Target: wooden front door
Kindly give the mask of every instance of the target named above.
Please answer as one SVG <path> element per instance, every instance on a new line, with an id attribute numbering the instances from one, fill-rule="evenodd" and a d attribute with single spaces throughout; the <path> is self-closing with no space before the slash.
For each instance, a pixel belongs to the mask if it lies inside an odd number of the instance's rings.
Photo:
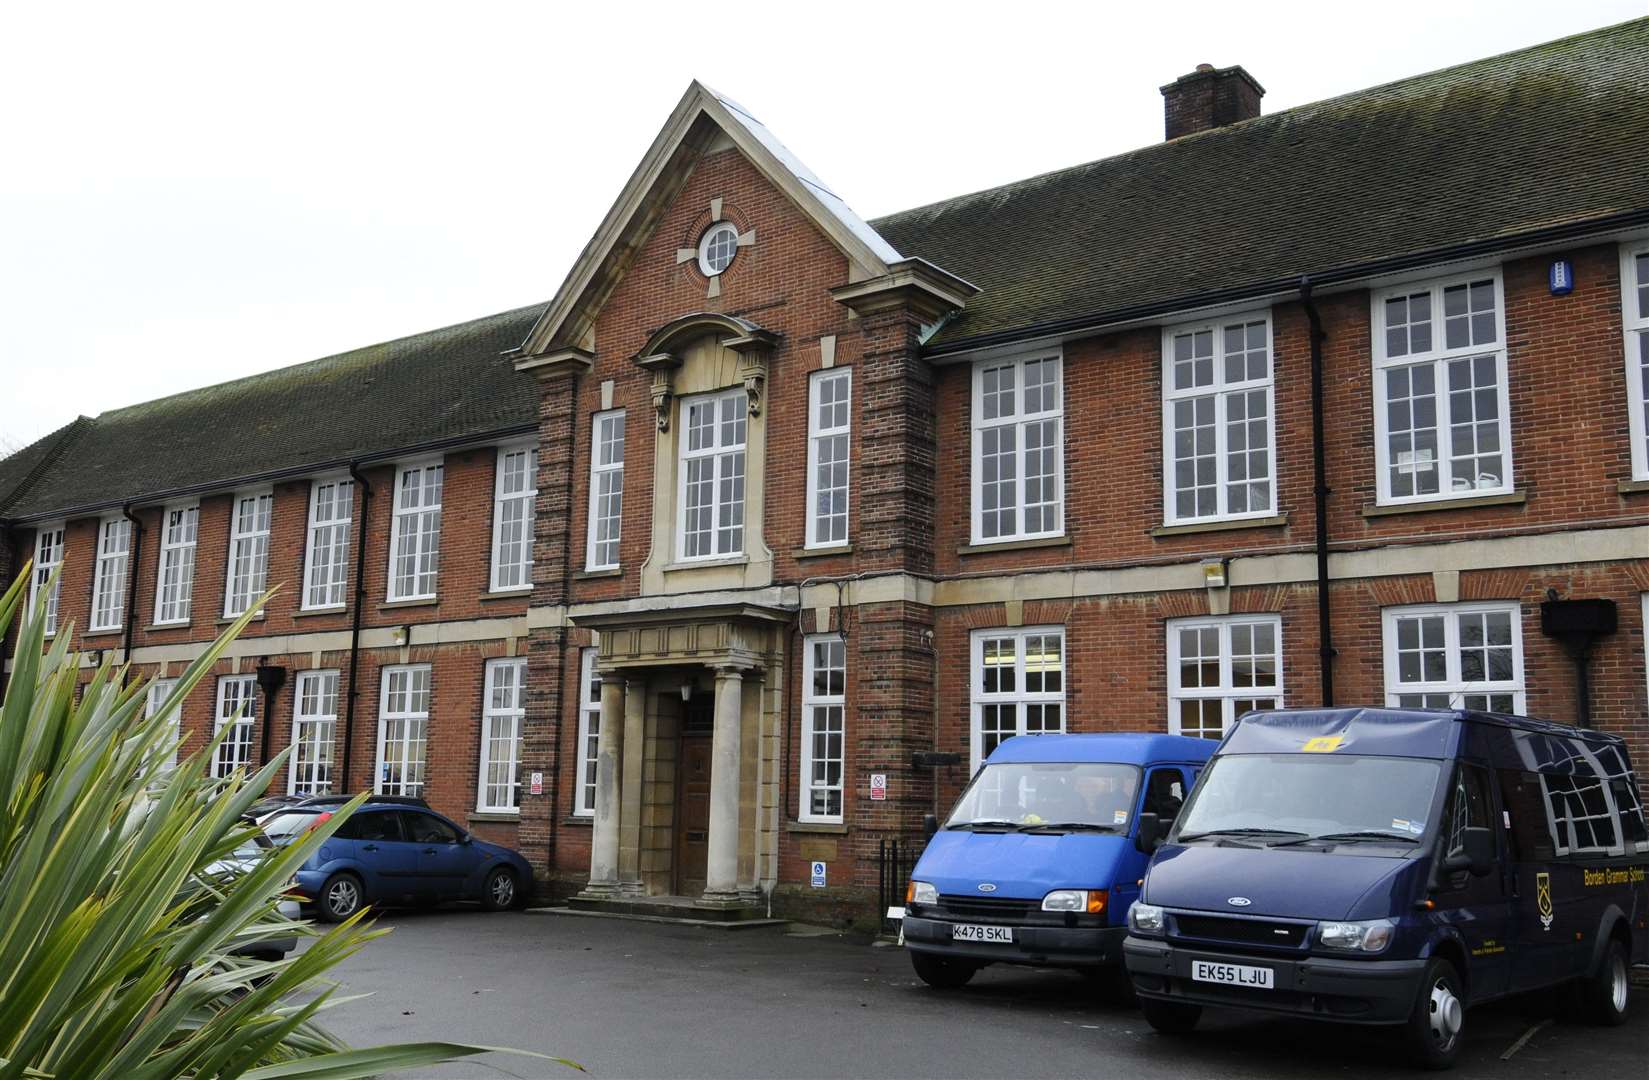
<path id="1" fill-rule="evenodd" d="M 713 708 L 710 695 L 695 695 L 684 707 L 678 761 L 675 851 L 674 855 L 675 881 L 674 891 L 678 896 L 697 896 L 703 893 L 706 882 L 712 745 L 710 733 Z"/>

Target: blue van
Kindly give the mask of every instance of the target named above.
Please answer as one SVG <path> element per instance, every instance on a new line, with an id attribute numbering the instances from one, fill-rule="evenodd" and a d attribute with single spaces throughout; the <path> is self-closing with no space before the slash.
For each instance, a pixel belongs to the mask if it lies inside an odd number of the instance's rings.
<path id="1" fill-rule="evenodd" d="M 1125 987 L 1120 948 L 1128 904 L 1136 897 L 1146 858 L 1133 843 L 1136 822 L 1143 812 L 1171 821 L 1215 744 L 1208 740 L 1155 734 L 1023 735 L 1005 740 L 988 757 L 941 827 L 936 830 L 912 872 L 903 922 L 903 938 L 918 977 L 935 988 L 958 988 L 989 963 L 1013 963 L 1074 968 L 1097 977 L 1109 972 Z"/>
<path id="2" fill-rule="evenodd" d="M 1568 985 L 1564 998 L 1583 1017 L 1608 1025 L 1625 1021 L 1630 993 L 1629 964 L 1649 959 L 1649 891 L 1644 880 L 1649 848 L 1638 783 L 1619 737 L 1539 720 L 1466 711 L 1350 708 L 1253 712 L 1235 723 L 1152 859 L 1140 898 L 1129 911 L 1126 963 L 1148 1021 L 1161 1032 L 1184 1032 L 1195 1026 L 1203 1006 L 1234 1006 L 1336 1021 L 1400 1026 L 1409 1052 L 1422 1067 L 1447 1068 L 1460 1051 L 1467 1007 L 1508 994 Z M 1161 823 L 1146 818 L 1140 825 L 1142 846 L 1158 847 Z"/>

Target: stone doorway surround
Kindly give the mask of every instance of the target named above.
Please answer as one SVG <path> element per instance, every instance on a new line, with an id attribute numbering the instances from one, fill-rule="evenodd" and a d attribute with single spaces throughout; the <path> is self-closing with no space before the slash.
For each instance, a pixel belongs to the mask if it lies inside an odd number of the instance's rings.
<path id="1" fill-rule="evenodd" d="M 677 762 L 683 686 L 714 689 L 707 866 L 703 894 L 692 899 L 699 908 L 731 910 L 753 907 L 776 874 L 785 637 L 796 616 L 792 610 L 736 602 L 697 607 L 686 605 L 575 616 L 576 622 L 599 633 L 597 668 L 602 681 L 595 806 L 589 883 L 577 900 L 612 901 L 669 896 L 675 880 Z"/>

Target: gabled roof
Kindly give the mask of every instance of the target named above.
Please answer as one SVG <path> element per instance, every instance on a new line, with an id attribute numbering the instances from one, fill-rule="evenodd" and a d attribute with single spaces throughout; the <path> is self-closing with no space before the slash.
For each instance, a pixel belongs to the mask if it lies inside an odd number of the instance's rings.
<path id="1" fill-rule="evenodd" d="M 1649 173 L 1643 163 L 1649 141 L 1649 19 L 1641 19 L 1239 123 L 875 220 L 872 225 L 905 255 L 923 257 L 982 289 L 928 344 L 937 351 L 1196 307 L 1199 299 L 1286 290 L 1304 274 L 1364 276 L 1371 267 L 1473 244 L 1492 246 L 1522 235 L 1581 233 L 1589 222 L 1649 223 Z"/>
<path id="2" fill-rule="evenodd" d="M 29 445 L 0 460 L 0 518 L 35 486 L 72 442 L 91 422 L 88 417 L 82 416 Z"/>
<path id="3" fill-rule="evenodd" d="M 848 258 L 854 280 L 884 276 L 901 257 L 898 251 L 856 213 L 743 107 L 694 80 L 669 117 L 550 304 L 521 347 L 520 354 L 528 357 L 583 345 L 601 307 L 673 197 L 678 193 L 699 156 L 725 135 L 775 187 L 788 196 Z"/>
<path id="4" fill-rule="evenodd" d="M 517 373 L 502 354 L 520 341 L 544 308 L 536 305 L 113 411 L 79 422 L 0 462 L 0 493 L 42 458 L 41 445 L 66 434 L 57 456 L 0 511 L 0 519 L 21 520 L 92 512 L 123 504 L 342 466 L 348 462 L 532 431 L 537 423 L 539 390 L 531 376 Z"/>

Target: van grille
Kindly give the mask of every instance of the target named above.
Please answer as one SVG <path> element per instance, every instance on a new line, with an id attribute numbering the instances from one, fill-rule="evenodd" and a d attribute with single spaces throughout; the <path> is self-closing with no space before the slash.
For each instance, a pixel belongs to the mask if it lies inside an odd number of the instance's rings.
<path id="1" fill-rule="evenodd" d="M 1173 916 L 1178 936 L 1183 937 L 1286 948 L 1299 948 L 1304 944 L 1308 928 L 1305 924 L 1277 922 L 1262 920 L 1223 918 L 1215 916 L 1181 914 Z"/>
<path id="2" fill-rule="evenodd" d="M 937 914 L 994 923 L 1022 924 L 1031 916 L 1040 914 L 1040 901 L 1033 900 L 989 898 L 949 895 L 940 895 Z"/>

